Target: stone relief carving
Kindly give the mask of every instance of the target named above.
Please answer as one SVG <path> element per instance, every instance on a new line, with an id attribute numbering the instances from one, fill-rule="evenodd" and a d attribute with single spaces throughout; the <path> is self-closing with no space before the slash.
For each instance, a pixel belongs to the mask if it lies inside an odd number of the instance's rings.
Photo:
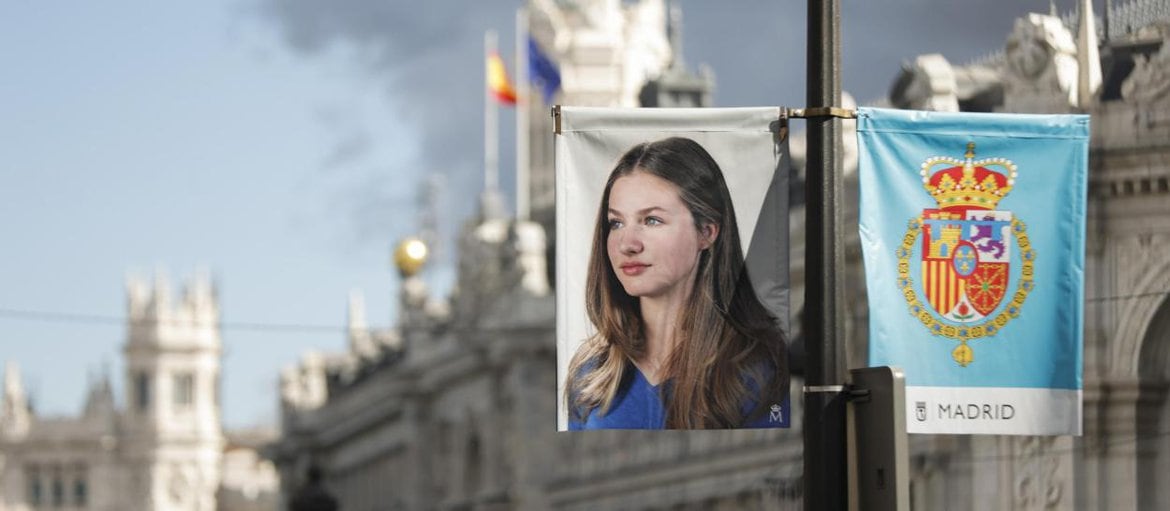
<path id="1" fill-rule="evenodd" d="M 1148 56 L 1136 56 L 1134 69 L 1122 84 L 1121 91 L 1122 96 L 1126 101 L 1141 103 L 1152 103 L 1164 98 L 1170 98 L 1170 47 L 1170 38 L 1163 40 L 1162 47 L 1158 52 Z"/>
<path id="2" fill-rule="evenodd" d="M 190 500 L 193 495 L 194 485 L 191 479 L 190 471 L 188 468 L 176 463 L 171 467 L 167 481 L 165 482 L 167 495 L 170 503 L 180 507 L 190 507 Z"/>
<path id="3" fill-rule="evenodd" d="M 1014 481 L 1014 509 L 1025 510 L 1042 510 L 1053 509 L 1060 505 L 1065 491 L 1061 468 L 1061 455 L 1052 453 L 1057 447 L 1057 437 L 1026 436 L 1011 440 L 1018 461 L 1015 466 L 1016 470 Z"/>
<path id="4" fill-rule="evenodd" d="M 1119 377 L 1137 377 L 1141 345 L 1147 327 L 1163 300 L 1162 294 L 1170 282 L 1166 268 L 1170 267 L 1166 255 L 1170 249 L 1170 236 L 1157 233 L 1145 233 L 1116 238 L 1110 241 L 1111 248 L 1110 259 L 1104 263 L 1112 267 L 1112 286 L 1106 287 L 1105 296 L 1119 297 L 1102 303 L 1116 313 L 1115 320 L 1108 326 L 1113 329 L 1108 347 L 1107 369 L 1111 375 Z"/>

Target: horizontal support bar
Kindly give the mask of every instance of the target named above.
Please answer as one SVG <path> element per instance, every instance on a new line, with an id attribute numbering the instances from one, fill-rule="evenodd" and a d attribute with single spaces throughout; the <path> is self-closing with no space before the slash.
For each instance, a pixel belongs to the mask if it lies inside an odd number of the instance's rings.
<path id="1" fill-rule="evenodd" d="M 818 385 L 816 386 L 804 386 L 804 393 L 842 393 L 845 389 L 845 385 Z"/>
<path id="2" fill-rule="evenodd" d="M 836 107 L 811 107 L 803 108 L 789 109 L 788 116 L 794 118 L 811 118 L 834 117 L 848 119 L 856 119 L 856 110 Z"/>

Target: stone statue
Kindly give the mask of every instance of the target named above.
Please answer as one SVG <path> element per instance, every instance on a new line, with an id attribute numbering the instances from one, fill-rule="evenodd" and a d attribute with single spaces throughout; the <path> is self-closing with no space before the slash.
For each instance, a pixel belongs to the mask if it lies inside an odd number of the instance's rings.
<path id="1" fill-rule="evenodd" d="M 890 93 L 891 101 L 896 108 L 950 112 L 959 112 L 958 99 L 956 95 L 957 87 L 955 72 L 949 62 L 940 54 L 919 55 L 914 61 L 904 63 L 901 71 Z"/>
<path id="2" fill-rule="evenodd" d="M 1078 66 L 1076 58 L 1076 45 L 1072 35 L 1058 17 L 1032 13 L 1024 18 L 1018 19 L 1007 41 L 1005 53 L 1004 93 L 1005 97 L 1004 110 L 1011 112 L 1054 112 L 1068 111 L 1077 104 L 1077 94 Z"/>

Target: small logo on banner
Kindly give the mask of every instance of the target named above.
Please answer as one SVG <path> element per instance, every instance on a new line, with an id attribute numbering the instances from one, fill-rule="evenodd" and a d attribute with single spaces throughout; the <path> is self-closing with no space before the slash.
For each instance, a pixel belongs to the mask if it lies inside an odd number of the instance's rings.
<path id="1" fill-rule="evenodd" d="M 769 419 L 770 422 L 782 422 L 782 409 L 781 405 L 777 404 L 773 404 L 770 408 Z"/>
<path id="2" fill-rule="evenodd" d="M 916 419 L 920 422 L 925 422 L 927 419 L 927 409 L 925 401 L 916 401 Z"/>
<path id="3" fill-rule="evenodd" d="M 1023 304 L 1033 285 L 1033 265 L 1036 255 L 1027 236 L 1025 224 L 1010 211 L 996 209 L 1000 200 L 1012 190 L 1016 182 L 1017 166 L 1006 158 L 975 159 L 975 142 L 969 142 L 964 159 L 938 156 L 926 159 L 919 168 L 923 185 L 938 207 L 924 209 L 921 215 L 911 219 L 898 251 L 898 283 L 910 311 L 932 334 L 960 342 L 951 354 L 955 362 L 964 367 L 974 362 L 974 353 L 968 341 L 994 335 L 1012 319 L 1019 316 Z M 1013 241 L 1019 251 L 1021 266 L 1015 293 L 1007 294 L 1011 280 Z M 920 275 L 911 276 L 911 257 L 917 252 L 921 266 Z M 925 406 L 920 402 L 919 421 L 925 420 Z"/>

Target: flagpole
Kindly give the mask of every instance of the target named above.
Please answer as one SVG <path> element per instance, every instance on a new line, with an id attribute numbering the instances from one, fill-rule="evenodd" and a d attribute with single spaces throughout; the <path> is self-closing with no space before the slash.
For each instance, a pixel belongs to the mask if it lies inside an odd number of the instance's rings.
<path id="1" fill-rule="evenodd" d="M 485 65 L 485 81 L 483 89 L 485 91 L 484 104 L 485 111 L 484 116 L 485 121 L 484 132 L 484 189 L 485 197 L 498 189 L 498 117 L 497 106 L 491 90 L 489 60 L 497 52 L 497 35 L 494 30 L 487 30 L 484 37 L 485 53 L 484 61 Z"/>
<path id="2" fill-rule="evenodd" d="M 821 114 L 807 118 L 806 212 L 805 337 L 806 364 L 805 413 L 803 424 L 804 510 L 809 511 L 846 511 L 848 504 L 848 489 L 846 463 L 846 402 L 843 347 L 844 335 L 842 204 L 841 121 L 833 116 Z M 840 0 L 807 0 L 807 107 L 820 110 L 840 107 Z"/>
<path id="3" fill-rule="evenodd" d="M 529 187 L 530 165 L 529 150 L 531 94 L 529 85 L 527 40 L 528 36 L 528 15 L 525 6 L 517 10 L 516 19 L 515 64 L 517 77 L 516 86 L 517 97 L 516 122 L 516 219 L 523 221 L 529 218 Z"/>

